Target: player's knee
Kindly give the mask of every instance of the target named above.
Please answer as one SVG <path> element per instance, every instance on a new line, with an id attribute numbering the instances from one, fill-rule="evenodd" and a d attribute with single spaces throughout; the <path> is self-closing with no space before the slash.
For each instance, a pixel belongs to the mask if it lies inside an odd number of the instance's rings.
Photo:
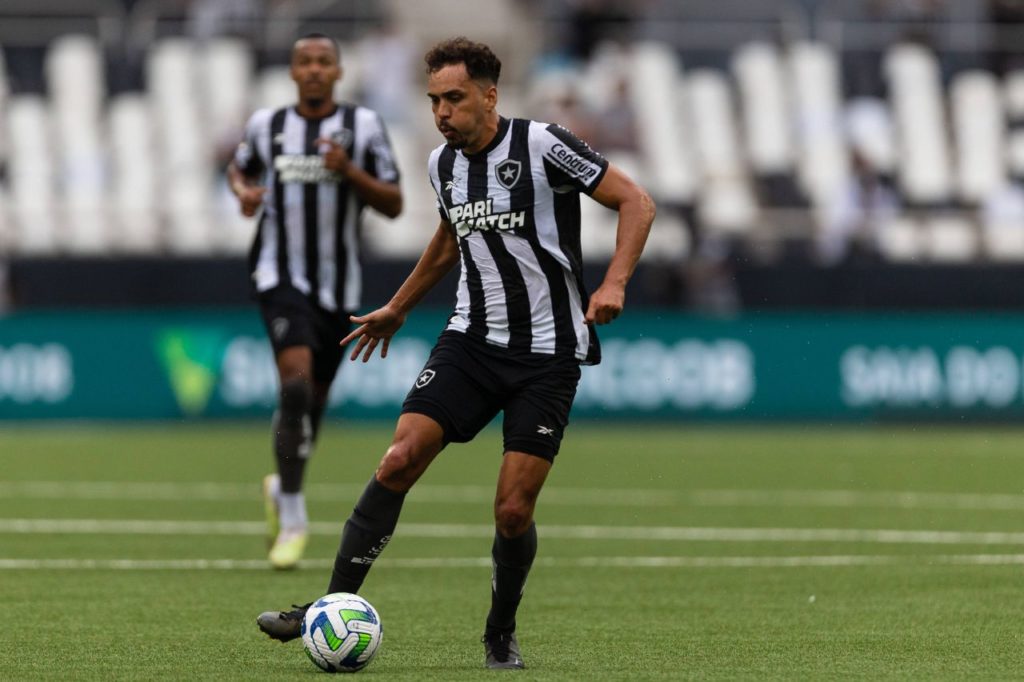
<path id="1" fill-rule="evenodd" d="M 282 382 L 280 394 L 280 409 L 283 418 L 287 420 L 298 420 L 309 413 L 313 403 L 313 389 L 309 382 L 301 378 L 296 377 Z"/>
<path id="2" fill-rule="evenodd" d="M 382 483 L 395 491 L 408 491 L 424 471 L 432 458 L 427 446 L 420 443 L 413 439 L 396 439 L 387 450 L 377 470 L 377 478 Z"/>
<path id="3" fill-rule="evenodd" d="M 531 506 L 523 501 L 509 498 L 498 502 L 495 507 L 495 521 L 498 532 L 507 538 L 518 537 L 528 530 L 533 518 L 533 510 Z"/>

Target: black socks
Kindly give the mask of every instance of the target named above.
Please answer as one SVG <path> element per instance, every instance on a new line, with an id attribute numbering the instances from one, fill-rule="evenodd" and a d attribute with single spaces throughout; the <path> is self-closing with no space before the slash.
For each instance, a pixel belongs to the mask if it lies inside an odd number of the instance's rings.
<path id="1" fill-rule="evenodd" d="M 357 593 L 374 561 L 387 545 L 396 526 L 405 496 L 404 492 L 395 492 L 380 484 L 374 475 L 370 480 L 345 525 L 327 593 L 342 592 Z"/>
<path id="2" fill-rule="evenodd" d="M 496 531 L 492 551 L 493 572 L 492 577 L 492 601 L 486 624 L 487 633 L 501 632 L 510 633 L 514 631 L 516 626 L 515 617 L 525 586 L 526 579 L 537 552 L 537 536 L 535 523 L 531 525 L 525 533 L 515 538 L 506 538 Z"/>
<path id="3" fill-rule="evenodd" d="M 308 382 L 302 379 L 296 378 L 284 382 L 281 387 L 279 408 L 274 417 L 274 449 L 283 493 L 296 493 L 300 491 L 305 467 L 312 448 L 313 433 L 310 415 L 313 399 L 312 388 Z"/>

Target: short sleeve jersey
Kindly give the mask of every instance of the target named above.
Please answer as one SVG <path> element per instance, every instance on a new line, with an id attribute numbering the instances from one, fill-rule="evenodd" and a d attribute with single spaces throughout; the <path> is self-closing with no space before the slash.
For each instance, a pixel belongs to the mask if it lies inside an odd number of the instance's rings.
<path id="1" fill-rule="evenodd" d="M 523 119 L 500 119 L 496 136 L 486 149 L 472 155 L 443 144 L 432 152 L 428 164 L 430 180 L 437 195 L 440 214 L 455 230 L 461 255 L 461 270 L 456 303 L 446 329 L 464 333 L 513 352 L 568 356 L 586 364 L 597 364 L 601 356 L 594 327 L 583 322 L 589 299 L 583 283 L 580 236 L 580 193 L 591 194 L 607 172 L 608 162 L 569 131 L 559 126 Z"/>
<path id="2" fill-rule="evenodd" d="M 364 203 L 339 174 L 325 168 L 316 139 L 330 138 L 342 145 L 356 165 L 382 181 L 397 183 L 400 175 L 385 127 L 377 113 L 360 106 L 341 104 L 331 115 L 317 119 L 301 117 L 294 107 L 260 110 L 253 114 L 246 127 L 245 137 L 233 159 L 245 175 L 260 178 L 267 190 L 250 257 L 250 272 L 255 289 L 260 292 L 280 286 L 294 287 L 327 310 L 353 312 L 361 305 L 360 219 Z"/>

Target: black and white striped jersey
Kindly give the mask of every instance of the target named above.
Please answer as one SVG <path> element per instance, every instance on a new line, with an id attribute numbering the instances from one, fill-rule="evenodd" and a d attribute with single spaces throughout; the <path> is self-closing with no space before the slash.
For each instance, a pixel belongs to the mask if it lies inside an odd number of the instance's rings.
<path id="1" fill-rule="evenodd" d="M 461 257 L 461 271 L 455 308 L 447 328 L 514 351 L 574 357 L 584 364 L 596 364 L 601 359 L 595 330 L 583 322 L 589 298 L 582 281 L 579 192 L 592 193 L 604 176 L 609 162 L 564 128 L 530 120 L 501 118 L 496 136 L 484 151 L 468 155 L 445 144 L 433 151 L 427 166 L 442 218 L 450 223 L 457 236 Z"/>
<path id="2" fill-rule="evenodd" d="M 354 312 L 360 307 L 362 283 L 360 257 L 360 218 L 364 203 L 338 173 L 325 169 L 315 140 L 322 137 L 340 142 L 356 165 L 380 180 L 398 183 L 399 173 L 383 122 L 375 112 L 364 107 L 342 104 L 330 115 L 319 119 L 301 117 L 293 107 L 258 110 L 248 121 L 245 138 L 236 151 L 235 162 L 246 176 L 259 177 L 268 189 L 250 255 L 250 272 L 256 290 L 262 292 L 288 284 L 332 311 Z"/>

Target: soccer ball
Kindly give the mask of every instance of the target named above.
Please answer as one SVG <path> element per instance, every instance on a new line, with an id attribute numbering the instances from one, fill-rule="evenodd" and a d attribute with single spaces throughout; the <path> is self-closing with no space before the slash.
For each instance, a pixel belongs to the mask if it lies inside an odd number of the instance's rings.
<path id="1" fill-rule="evenodd" d="M 308 608 L 301 625 L 301 634 L 306 654 L 316 666 L 327 672 L 356 672 L 370 663 L 379 647 L 382 640 L 382 625 L 379 615 L 372 605 L 360 596 L 348 593 L 333 593 L 322 597 Z"/>

